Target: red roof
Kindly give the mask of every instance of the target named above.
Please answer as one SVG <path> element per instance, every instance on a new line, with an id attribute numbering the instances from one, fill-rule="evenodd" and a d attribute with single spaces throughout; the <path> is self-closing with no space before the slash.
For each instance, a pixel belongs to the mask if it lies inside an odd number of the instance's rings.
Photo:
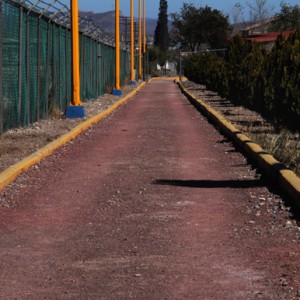
<path id="1" fill-rule="evenodd" d="M 295 31 L 293 30 L 288 30 L 290 31 L 273 32 L 267 33 L 251 34 L 246 36 L 245 39 L 248 40 L 253 41 L 258 43 L 275 42 L 278 36 L 282 35 L 285 37 L 287 37 Z"/>

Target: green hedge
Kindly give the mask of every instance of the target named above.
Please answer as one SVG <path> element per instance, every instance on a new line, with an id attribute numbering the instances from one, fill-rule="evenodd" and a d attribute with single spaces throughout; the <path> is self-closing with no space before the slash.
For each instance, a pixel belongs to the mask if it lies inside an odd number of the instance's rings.
<path id="1" fill-rule="evenodd" d="M 286 40 L 281 35 L 277 40 L 271 52 L 265 50 L 255 43 L 243 40 L 240 36 L 234 37 L 228 48 L 225 59 L 221 58 L 209 53 L 201 54 L 195 54 L 187 59 L 185 69 L 185 75 L 191 80 L 197 83 L 205 84 L 208 88 L 218 92 L 221 96 L 225 97 L 235 104 L 244 106 L 259 112 L 272 121 L 277 127 L 287 127 L 293 130 L 299 130 L 300 118 L 300 28 Z"/>

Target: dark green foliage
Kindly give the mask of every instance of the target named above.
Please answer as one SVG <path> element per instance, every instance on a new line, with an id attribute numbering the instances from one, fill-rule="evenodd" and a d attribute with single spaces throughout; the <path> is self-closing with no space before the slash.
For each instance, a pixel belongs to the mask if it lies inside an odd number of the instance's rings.
<path id="1" fill-rule="evenodd" d="M 227 37 L 229 25 L 228 18 L 223 15 L 221 11 L 207 7 L 200 8 L 200 26 L 202 33 L 204 37 L 204 42 L 210 45 L 210 47 L 214 49 L 223 48 L 227 43 Z"/>
<path id="2" fill-rule="evenodd" d="M 207 6 L 198 8 L 191 4 L 184 3 L 180 13 L 172 14 L 173 22 L 173 26 L 172 37 L 175 43 L 180 43 L 183 49 L 193 51 L 197 51 L 200 47 L 201 44 L 207 44 L 211 48 L 221 48 L 225 46 L 227 41 L 227 34 L 229 26 L 228 18 L 223 15 L 219 10 L 213 9 Z"/>
<path id="3" fill-rule="evenodd" d="M 300 116 L 300 28 L 286 40 L 281 35 L 277 40 L 271 53 L 267 52 L 258 45 L 244 40 L 238 36 L 234 38 L 229 46 L 226 58 L 222 59 L 212 54 L 199 54 L 191 56 L 186 62 L 185 75 L 193 81 L 207 85 L 209 89 L 214 90 L 234 103 L 238 105 L 242 105 L 259 112 L 271 120 L 279 127 L 287 127 L 293 130 L 299 130 Z"/>
<path id="4" fill-rule="evenodd" d="M 228 85 L 226 79 L 227 78 L 225 64 L 223 59 L 219 58 L 213 54 L 207 53 L 202 53 L 200 54 L 196 54 L 191 56 L 187 59 L 185 68 L 185 72 L 189 79 L 197 83 L 204 84 L 210 89 L 219 91 L 224 96 L 228 94 L 228 89 L 227 91 Z M 201 66 L 201 68 L 198 67 Z"/>
<path id="5" fill-rule="evenodd" d="M 267 83 L 265 96 L 267 109 L 275 116 L 276 120 L 279 124 L 286 122 L 288 126 L 297 129 L 300 123 L 300 75 L 300 28 L 285 41 L 281 36 L 277 41 L 268 61 L 269 65 L 267 69 Z M 298 122 L 293 121 L 298 119 Z"/>
<path id="6" fill-rule="evenodd" d="M 242 104 L 254 108 L 260 106 L 260 99 L 254 98 L 262 71 L 263 64 L 266 54 L 258 45 L 244 40 L 237 36 L 233 40 L 228 49 L 228 55 L 226 63 L 228 74 L 228 89 L 231 101 L 237 104 Z"/>
<path id="7" fill-rule="evenodd" d="M 282 1 L 281 6 L 281 11 L 276 16 L 277 19 L 278 17 L 278 21 L 273 24 L 272 28 L 273 31 L 277 31 L 292 30 L 300 26 L 300 9 L 299 5 L 297 5 L 291 6 Z"/>
<path id="8" fill-rule="evenodd" d="M 159 14 L 158 17 L 157 25 L 155 31 L 154 40 L 154 44 L 159 50 L 159 64 L 164 65 L 167 59 L 167 55 L 169 46 L 169 42 L 168 21 L 168 12 L 167 14 L 168 5 L 166 0 L 160 0 Z"/>

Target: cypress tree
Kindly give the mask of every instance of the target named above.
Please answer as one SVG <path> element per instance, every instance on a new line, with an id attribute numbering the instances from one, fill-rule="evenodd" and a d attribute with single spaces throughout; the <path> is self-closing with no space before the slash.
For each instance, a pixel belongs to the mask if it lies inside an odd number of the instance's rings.
<path id="1" fill-rule="evenodd" d="M 158 47 L 160 51 L 160 54 L 159 63 L 163 65 L 164 64 L 167 57 L 167 54 L 169 46 L 169 42 L 168 21 L 168 16 L 167 12 L 168 6 L 167 0 L 160 0 L 159 14 L 158 17 L 157 25 L 155 30 L 154 41 L 154 45 Z"/>

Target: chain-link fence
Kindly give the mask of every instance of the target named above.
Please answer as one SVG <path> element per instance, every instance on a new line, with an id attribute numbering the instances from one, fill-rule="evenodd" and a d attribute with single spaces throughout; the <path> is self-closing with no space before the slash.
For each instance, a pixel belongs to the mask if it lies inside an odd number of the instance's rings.
<path id="1" fill-rule="evenodd" d="M 53 2 L 38 0 L 33 3 L 27 0 L 0 0 L 0 132 L 16 127 L 25 126 L 38 120 L 47 118 L 49 113 L 56 107 L 64 111 L 71 100 L 72 90 L 71 39 L 70 22 L 70 12 L 69 8 L 56 0 L 47 0 Z M 81 100 L 85 101 L 96 98 L 114 85 L 115 77 L 115 53 L 114 36 L 105 32 L 100 28 L 94 25 L 93 21 L 83 18 L 79 18 L 80 38 L 80 64 L 81 86 Z M 121 81 L 123 84 L 129 73 L 129 55 L 124 45 L 121 51 Z"/>

